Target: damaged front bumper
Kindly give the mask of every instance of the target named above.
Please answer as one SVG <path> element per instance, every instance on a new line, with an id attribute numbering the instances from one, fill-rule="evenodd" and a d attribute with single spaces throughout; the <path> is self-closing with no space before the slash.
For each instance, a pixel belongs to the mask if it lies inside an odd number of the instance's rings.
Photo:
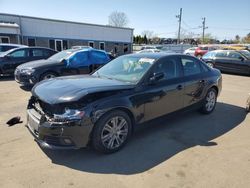
<path id="1" fill-rule="evenodd" d="M 51 149 L 78 149 L 87 146 L 93 126 L 91 122 L 87 118 L 84 120 L 68 122 L 51 122 L 47 121 L 45 117 L 37 112 L 34 108 L 30 108 L 32 109 L 27 109 L 27 127 L 28 129 L 34 137 L 37 142 L 41 147 Z"/>

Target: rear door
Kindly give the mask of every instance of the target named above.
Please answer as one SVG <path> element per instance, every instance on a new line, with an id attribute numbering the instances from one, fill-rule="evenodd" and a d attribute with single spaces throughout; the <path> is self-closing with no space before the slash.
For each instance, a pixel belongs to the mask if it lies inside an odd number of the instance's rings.
<path id="1" fill-rule="evenodd" d="M 204 76 L 204 71 L 207 71 L 203 69 L 202 68 L 201 63 L 198 59 L 191 57 L 186 56 L 182 56 L 181 59 L 181 61 L 183 69 L 185 83 L 184 84 L 184 95 L 183 99 L 184 103 L 184 107 L 187 107 L 196 103 L 202 100 L 203 95 L 205 91 L 205 86 L 207 82 L 207 78 L 205 77 Z"/>
<path id="2" fill-rule="evenodd" d="M 34 48 L 30 49 L 30 57 L 31 61 L 42 59 L 46 59 L 44 52 L 44 50 L 42 49 L 37 48 Z"/>
<path id="3" fill-rule="evenodd" d="M 154 84 L 145 86 L 145 90 L 142 99 L 145 100 L 145 121 L 153 119 L 158 117 L 175 111 L 183 108 L 183 87 L 184 89 L 183 82 L 181 67 L 180 61 L 179 57 L 175 56 L 170 56 L 160 60 L 157 64 L 156 64 L 151 73 L 151 77 L 154 73 L 158 73 L 163 72 L 164 74 L 164 78 L 158 81 Z"/>
<path id="4" fill-rule="evenodd" d="M 19 66 L 19 65 L 29 61 L 29 50 L 28 48 L 26 49 L 18 49 L 12 52 L 6 57 L 6 61 L 4 65 L 3 64 L 3 69 L 4 73 L 9 74 L 15 73 L 14 72 L 17 66 Z"/>

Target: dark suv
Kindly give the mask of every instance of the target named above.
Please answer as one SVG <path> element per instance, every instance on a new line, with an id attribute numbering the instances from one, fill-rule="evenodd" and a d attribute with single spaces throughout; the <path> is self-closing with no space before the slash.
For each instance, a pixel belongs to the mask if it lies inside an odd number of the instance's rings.
<path id="1" fill-rule="evenodd" d="M 0 75 L 9 74 L 13 74 L 17 66 L 18 66 L 21 64 L 31 61 L 42 59 L 46 59 L 57 52 L 53 50 L 47 48 L 37 47 L 23 47 L 21 48 L 15 48 L 7 51 L 0 54 Z"/>

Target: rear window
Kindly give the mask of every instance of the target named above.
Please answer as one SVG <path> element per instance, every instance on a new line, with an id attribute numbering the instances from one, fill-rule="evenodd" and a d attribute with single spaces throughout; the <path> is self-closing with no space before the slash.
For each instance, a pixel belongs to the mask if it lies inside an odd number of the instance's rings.
<path id="1" fill-rule="evenodd" d="M 202 58 L 203 59 L 210 59 L 216 56 L 214 55 L 217 53 L 213 52 L 209 52 L 205 54 Z"/>
<path id="2" fill-rule="evenodd" d="M 14 48 L 16 48 L 16 46 L 0 46 L 0 52 L 4 52 Z"/>

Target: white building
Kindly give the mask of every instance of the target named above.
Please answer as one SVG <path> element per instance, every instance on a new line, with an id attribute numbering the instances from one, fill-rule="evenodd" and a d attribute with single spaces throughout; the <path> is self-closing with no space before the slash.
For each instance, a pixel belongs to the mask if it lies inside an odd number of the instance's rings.
<path id="1" fill-rule="evenodd" d="M 23 44 L 31 46 L 39 46 L 48 47 L 60 51 L 64 49 L 70 48 L 72 46 L 85 45 L 91 46 L 98 49 L 115 52 L 121 55 L 122 54 L 130 53 L 132 49 L 133 37 L 133 29 L 129 28 L 112 27 L 112 26 L 92 24 L 68 21 L 50 19 L 25 16 L 1 13 L 0 14 L 0 42 L 7 43 L 16 43 Z"/>

